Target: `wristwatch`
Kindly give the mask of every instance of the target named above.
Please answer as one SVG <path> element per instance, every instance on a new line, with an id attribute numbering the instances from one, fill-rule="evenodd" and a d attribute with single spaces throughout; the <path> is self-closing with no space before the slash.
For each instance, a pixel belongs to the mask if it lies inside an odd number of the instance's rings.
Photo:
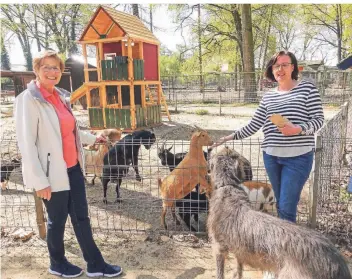
<path id="1" fill-rule="evenodd" d="M 302 129 L 300 133 L 298 134 L 301 135 L 306 135 L 306 130 L 304 126 L 303 125 L 299 125 L 301 128 Z"/>

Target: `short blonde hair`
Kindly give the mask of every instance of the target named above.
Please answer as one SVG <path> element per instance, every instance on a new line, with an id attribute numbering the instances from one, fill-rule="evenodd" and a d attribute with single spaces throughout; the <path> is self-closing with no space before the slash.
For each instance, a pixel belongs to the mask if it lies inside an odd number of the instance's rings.
<path id="1" fill-rule="evenodd" d="M 63 60 L 58 56 L 57 52 L 56 52 L 52 50 L 45 50 L 38 53 L 38 54 L 33 60 L 33 68 L 36 73 L 39 72 L 39 69 L 43 60 L 48 57 L 52 57 L 53 58 L 59 62 L 60 66 L 61 73 L 63 73 L 65 66 Z"/>

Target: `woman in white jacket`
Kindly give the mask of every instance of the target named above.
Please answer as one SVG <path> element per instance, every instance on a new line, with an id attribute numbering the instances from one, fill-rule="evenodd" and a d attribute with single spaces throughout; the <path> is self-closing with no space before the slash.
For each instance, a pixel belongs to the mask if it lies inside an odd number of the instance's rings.
<path id="1" fill-rule="evenodd" d="M 78 241 L 87 265 L 87 276 L 92 277 L 101 276 L 112 277 L 120 275 L 123 271 L 119 266 L 106 264 L 94 241 L 89 219 L 83 172 L 84 168 L 84 159 L 81 141 L 90 144 L 97 142 L 105 141 L 105 139 L 80 131 L 65 96 L 69 96 L 69 92 L 55 86 L 60 81 L 64 66 L 63 62 L 54 51 L 44 51 L 34 58 L 33 63 L 36 80 L 29 83 L 26 90 L 21 93 L 16 99 L 15 110 L 16 133 L 19 147 L 22 157 L 22 168 L 25 187 L 34 188 L 38 196 L 42 198 L 47 210 L 48 218 L 47 242 L 50 258 L 50 264 L 49 273 L 65 277 L 76 277 L 82 275 L 82 269 L 70 263 L 65 257 L 64 242 L 65 223 L 69 214 Z"/>

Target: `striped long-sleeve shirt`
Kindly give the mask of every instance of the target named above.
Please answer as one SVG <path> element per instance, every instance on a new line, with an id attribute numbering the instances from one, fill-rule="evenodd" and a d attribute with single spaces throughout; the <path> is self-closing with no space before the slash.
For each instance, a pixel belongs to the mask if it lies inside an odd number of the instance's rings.
<path id="1" fill-rule="evenodd" d="M 259 106 L 249 124 L 234 132 L 234 139 L 237 140 L 251 136 L 263 127 L 264 139 L 262 147 L 299 147 L 308 146 L 315 147 L 315 142 L 314 133 L 318 131 L 322 126 L 324 122 L 324 117 L 320 95 L 315 85 L 308 81 L 302 80 L 298 85 L 286 93 L 274 92 L 269 92 L 264 95 Z M 272 114 L 280 114 L 285 117 L 294 124 L 302 126 L 307 133 L 304 135 L 284 136 L 273 123 L 269 119 Z"/>

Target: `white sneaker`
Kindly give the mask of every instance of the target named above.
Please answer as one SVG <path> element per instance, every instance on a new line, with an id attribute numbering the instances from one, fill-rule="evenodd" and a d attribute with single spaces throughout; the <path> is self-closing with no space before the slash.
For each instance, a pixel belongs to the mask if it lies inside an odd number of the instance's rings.
<path id="1" fill-rule="evenodd" d="M 263 273 L 263 279 L 275 279 L 276 278 L 274 273 L 266 271 Z"/>

